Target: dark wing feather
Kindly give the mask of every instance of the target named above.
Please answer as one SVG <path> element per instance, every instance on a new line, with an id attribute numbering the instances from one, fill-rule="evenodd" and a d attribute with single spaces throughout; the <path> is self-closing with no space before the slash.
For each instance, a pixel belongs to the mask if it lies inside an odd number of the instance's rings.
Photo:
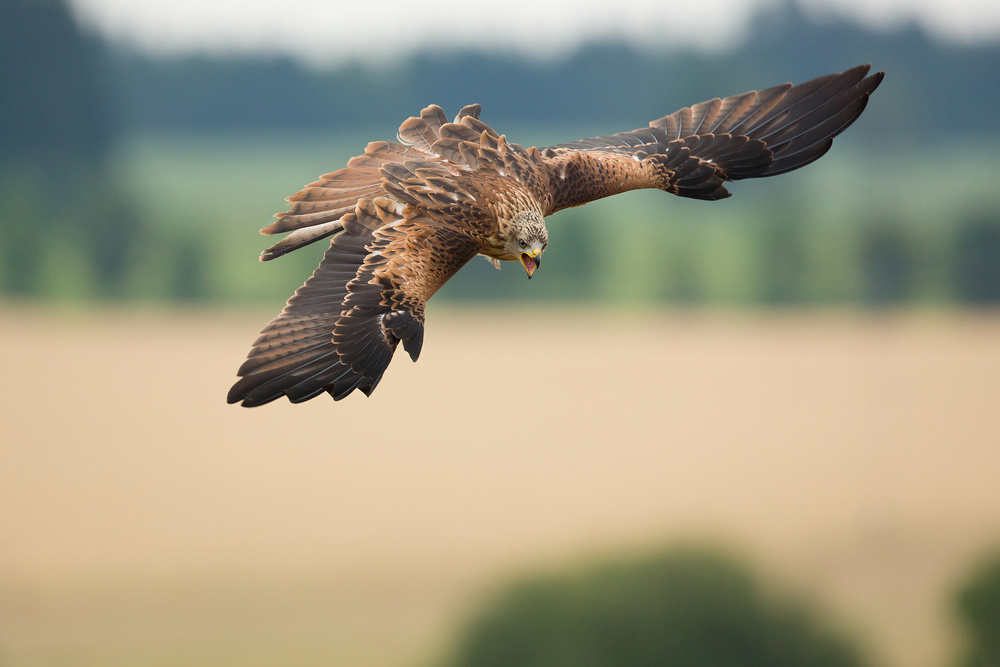
<path id="1" fill-rule="evenodd" d="M 686 197 L 716 199 L 730 196 L 723 182 L 746 178 L 770 176 L 797 169 L 821 157 L 831 147 L 833 138 L 857 119 L 871 94 L 884 78 L 881 72 L 869 76 L 870 65 L 862 65 L 838 74 L 827 75 L 796 86 L 788 84 L 696 104 L 649 123 L 649 127 L 545 148 L 540 152 L 548 164 L 553 204 L 547 214 L 631 189 L 657 188 Z"/>
<path id="2" fill-rule="evenodd" d="M 318 268 L 290 299 L 280 315 L 274 319 L 263 329 L 238 373 L 241 378 L 230 390 L 228 397 L 230 403 L 241 402 L 246 408 L 261 405 L 286 395 L 293 402 L 307 400 L 327 390 L 336 398 L 344 397 L 362 381 L 363 376 L 342 364 L 332 341 L 333 329 L 343 310 L 343 301 L 347 295 L 346 285 L 354 276 L 367 255 L 364 238 L 348 234 L 341 230 L 333 239 Z"/>
<path id="3" fill-rule="evenodd" d="M 265 327 L 238 373 L 242 378 L 231 388 L 227 401 L 253 408 L 286 395 L 293 403 L 308 400 L 326 391 L 339 400 L 357 388 L 369 394 L 380 380 L 399 342 L 415 361 L 419 354 L 423 337 L 424 309 L 427 299 L 478 252 L 478 245 L 455 224 L 423 216 L 401 216 L 399 204 L 386 198 L 359 201 L 355 211 L 344 216 L 341 231 L 336 234 L 317 270 L 288 302 L 282 313 Z"/>
<path id="4" fill-rule="evenodd" d="M 369 379 L 371 389 L 378 383 L 399 341 L 415 362 L 422 346 L 425 304 L 434 293 L 479 252 L 479 245 L 456 221 L 436 219 L 425 214 L 418 214 L 381 227 L 374 232 L 369 254 L 355 277 L 348 284 L 343 313 L 333 330 L 333 339 L 342 363 Z"/>
<path id="5" fill-rule="evenodd" d="M 438 151 L 449 128 L 461 128 L 494 149 L 506 147 L 504 139 L 478 121 L 479 105 L 465 106 L 450 124 L 440 107 L 431 106 L 399 126 L 399 142 L 372 142 L 362 155 L 351 159 L 346 168 L 327 174 L 288 199 L 293 206 L 262 232 L 269 234 L 286 232 L 290 234 L 262 254 L 262 259 L 271 259 L 325 237 L 332 237 L 330 246 L 316 271 L 288 302 L 282 313 L 265 327 L 239 371 L 240 378 L 229 392 L 228 401 L 254 407 L 284 396 L 297 403 L 327 391 L 339 400 L 357 388 L 368 394 L 376 387 L 399 341 L 415 360 L 422 344 L 424 305 L 433 293 L 480 249 L 461 223 L 484 223 L 484 214 L 456 176 L 471 169 L 468 164 L 449 164 Z"/>

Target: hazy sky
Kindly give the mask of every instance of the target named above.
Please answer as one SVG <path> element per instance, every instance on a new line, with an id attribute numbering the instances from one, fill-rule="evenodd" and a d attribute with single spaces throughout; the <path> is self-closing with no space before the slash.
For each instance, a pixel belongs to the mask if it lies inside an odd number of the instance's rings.
<path id="1" fill-rule="evenodd" d="M 702 3 L 668 0 L 616 0 L 610 2 L 519 0 L 479 0 L 475 2 L 429 2 L 425 0 L 369 0 L 345 2 L 329 0 L 69 0 L 81 21 L 110 37 L 159 53 L 192 51 L 264 51 L 288 53 L 319 63 L 334 63 L 349 59 L 372 61 L 391 59 L 419 47 L 448 48 L 474 46 L 544 57 L 565 52 L 583 40 L 619 35 L 649 47 L 691 46 L 717 50 L 740 38 L 747 18 L 763 5 L 773 5 L 780 0 L 711 0 Z M 850 15 L 871 26 L 889 26 L 915 20 L 938 38 L 965 41 L 1000 39 L 1000 0 L 799 0 L 810 15 Z"/>

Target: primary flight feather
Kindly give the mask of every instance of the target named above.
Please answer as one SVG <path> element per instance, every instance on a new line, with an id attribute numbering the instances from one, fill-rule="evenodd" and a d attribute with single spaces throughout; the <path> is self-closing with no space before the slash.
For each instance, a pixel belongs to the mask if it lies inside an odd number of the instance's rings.
<path id="1" fill-rule="evenodd" d="M 684 197 L 713 200 L 730 196 L 725 182 L 786 173 L 816 160 L 830 148 L 833 138 L 857 119 L 884 76 L 864 65 L 794 86 L 788 84 L 696 104 L 649 123 L 645 128 L 538 149 L 514 144 L 479 120 L 480 105 L 465 106 L 450 123 L 440 107 L 431 105 L 399 127 L 398 142 L 372 142 L 343 169 L 325 175 L 288 199 L 292 206 L 261 232 L 288 235 L 262 253 L 261 260 L 270 260 L 323 238 L 333 237 L 320 265 L 257 338 L 227 399 L 251 408 L 285 396 L 294 403 L 328 392 L 338 401 L 357 388 L 368 395 L 376 387 L 400 342 L 414 361 L 419 356 L 424 334 L 424 310 L 427 300 L 470 259 L 482 254 L 499 267 L 500 261 L 520 261 L 529 278 L 539 266 L 549 239 L 543 218 L 560 210 L 633 189 L 655 188 Z"/>

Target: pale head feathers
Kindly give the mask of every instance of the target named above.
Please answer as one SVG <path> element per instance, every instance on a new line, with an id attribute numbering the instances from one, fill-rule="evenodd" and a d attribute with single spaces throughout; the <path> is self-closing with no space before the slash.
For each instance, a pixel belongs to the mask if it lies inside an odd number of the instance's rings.
<path id="1" fill-rule="evenodd" d="M 505 235 L 505 259 L 517 260 L 522 252 L 544 251 L 548 243 L 548 235 L 543 216 L 536 210 L 529 209 L 518 212 L 508 223 Z"/>

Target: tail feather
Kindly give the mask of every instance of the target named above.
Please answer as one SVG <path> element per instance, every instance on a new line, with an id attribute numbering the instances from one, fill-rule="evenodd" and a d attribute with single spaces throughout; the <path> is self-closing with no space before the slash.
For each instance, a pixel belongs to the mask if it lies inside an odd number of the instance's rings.
<path id="1" fill-rule="evenodd" d="M 262 252 L 260 256 L 260 261 L 269 261 L 319 240 L 333 235 L 344 230 L 340 218 L 334 221 L 320 224 L 316 226 L 295 230 Z"/>

